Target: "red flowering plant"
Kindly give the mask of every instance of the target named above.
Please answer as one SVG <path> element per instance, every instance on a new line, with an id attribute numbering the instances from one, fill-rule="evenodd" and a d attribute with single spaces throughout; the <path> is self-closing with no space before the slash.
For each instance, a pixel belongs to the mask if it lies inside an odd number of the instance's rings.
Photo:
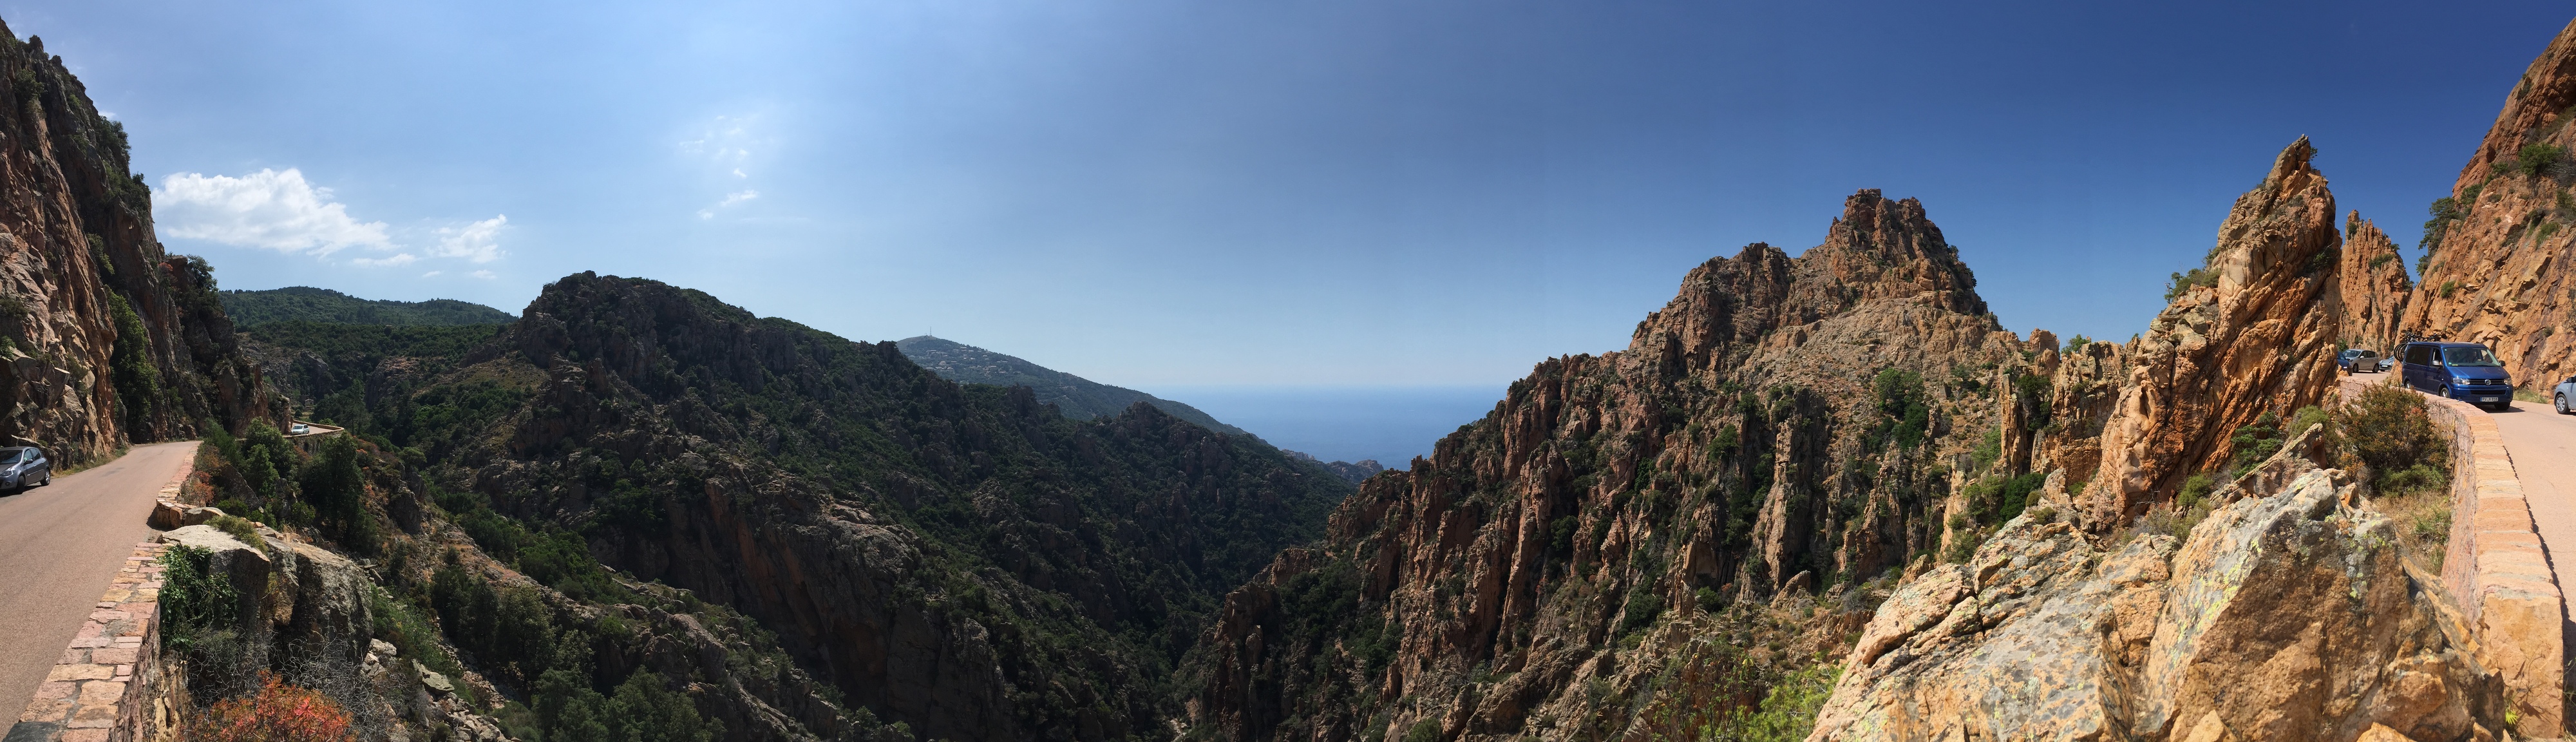
<path id="1" fill-rule="evenodd" d="M 267 672 L 261 672 L 261 691 L 251 696 L 223 701 L 200 713 L 188 723 L 187 739 L 197 742 L 352 742 L 351 716 L 331 699 L 316 691 L 286 684 Z"/>

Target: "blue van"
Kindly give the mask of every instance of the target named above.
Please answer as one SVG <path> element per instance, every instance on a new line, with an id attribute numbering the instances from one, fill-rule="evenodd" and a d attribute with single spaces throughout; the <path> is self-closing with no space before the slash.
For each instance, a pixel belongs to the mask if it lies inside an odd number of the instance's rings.
<path id="1" fill-rule="evenodd" d="M 2405 345 L 2401 356 L 2403 384 L 2429 393 L 2460 400 L 2482 407 L 2499 410 L 2509 407 L 2513 396 L 2513 386 L 2501 363 L 2487 346 L 2475 343 L 2435 342 L 2413 342 Z"/>

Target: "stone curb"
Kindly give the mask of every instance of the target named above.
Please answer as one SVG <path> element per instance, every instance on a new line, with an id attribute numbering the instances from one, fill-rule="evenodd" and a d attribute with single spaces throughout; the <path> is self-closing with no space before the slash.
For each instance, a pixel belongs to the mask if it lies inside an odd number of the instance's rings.
<path id="1" fill-rule="evenodd" d="M 167 547 L 155 537 L 138 544 L 33 698 L 6 735 L 6 742 L 124 742 L 175 738 L 182 691 L 178 673 L 164 663 L 160 650 L 159 592 L 164 582 L 158 558 Z"/>
<path id="2" fill-rule="evenodd" d="M 2499 431 L 2488 412 L 2463 402 L 2416 392 L 2426 400 L 2428 416 L 2452 438 L 2452 523 L 2441 578 L 2475 635 L 2474 657 L 2504 680 L 2521 719 L 2516 730 L 2526 737 L 2556 737 L 2564 732 L 2565 650 L 2561 628 L 2565 616 L 2562 589 L 2551 570 L 2523 489 Z M 2345 375 L 2340 389 L 2348 401 L 2372 385 L 2395 385 L 2394 373 L 2386 377 L 2364 380 Z"/>
<path id="3" fill-rule="evenodd" d="M 165 662 L 160 652 L 159 590 L 164 586 L 159 555 L 168 548 L 157 533 L 137 545 L 32 700 L 0 742 L 159 742 L 179 737 L 179 715 L 187 703 L 183 669 Z M 159 490 L 158 499 L 166 503 L 176 501 L 185 482 L 194 472 L 194 443 L 175 476 Z"/>

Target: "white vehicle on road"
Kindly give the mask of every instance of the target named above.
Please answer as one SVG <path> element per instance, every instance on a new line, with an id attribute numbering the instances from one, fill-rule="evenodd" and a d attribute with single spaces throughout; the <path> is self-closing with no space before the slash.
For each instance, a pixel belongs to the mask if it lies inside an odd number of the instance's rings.
<path id="1" fill-rule="evenodd" d="M 312 432 L 309 424 L 299 422 L 292 424 L 289 435 L 306 435 Z"/>

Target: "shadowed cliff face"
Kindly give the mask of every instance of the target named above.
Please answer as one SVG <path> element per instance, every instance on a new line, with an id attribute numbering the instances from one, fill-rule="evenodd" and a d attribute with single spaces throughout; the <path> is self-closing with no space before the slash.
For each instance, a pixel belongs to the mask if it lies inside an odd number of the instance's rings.
<path id="1" fill-rule="evenodd" d="M 22 43 L 0 26 L 0 333 L 0 435 L 57 447 L 71 462 L 92 459 L 122 443 L 194 437 L 202 420 L 235 427 L 254 418 L 282 421 L 284 408 L 260 386 L 257 370 L 242 361 L 219 303 L 210 270 L 198 259 L 165 255 L 152 230 L 149 193 L 141 178 L 127 171 L 127 143 L 121 126 L 98 115 L 75 78 L 33 38 Z"/>
<path id="2" fill-rule="evenodd" d="M 2570 127 L 2571 106 L 2576 106 L 2576 24 L 2569 25 L 2542 51 L 2507 97 L 2495 123 L 2466 164 L 2449 197 L 2436 202 L 2426 226 L 2428 255 L 2418 264 L 2421 277 L 2408 300 L 2401 325 L 2403 331 L 2491 345 L 2521 389 L 2543 391 L 2576 371 L 2576 341 L 2567 330 L 2576 324 L 2576 276 L 2569 267 L 2576 250 L 2576 198 L 2576 164 L 2567 154 L 2576 144 L 2576 127 Z"/>
<path id="3" fill-rule="evenodd" d="M 1449 734 L 1577 736 L 1617 730 L 1619 698 L 1587 698 L 1577 678 L 1594 677 L 1612 645 L 1706 600 L 1751 599 L 1828 579 L 1876 576 L 1941 546 L 1955 469 L 1967 468 L 1979 435 L 1996 427 L 1993 380 L 2028 366 L 2023 345 L 1988 316 L 1968 271 L 1917 202 L 1858 192 L 1820 245 L 1795 258 L 1762 243 L 1691 270 L 1674 301 L 1641 322 L 1626 351 L 1548 360 L 1512 388 L 1487 417 L 1440 441 L 1432 457 L 1369 480 L 1334 513 L 1326 545 L 1283 555 L 1262 577 L 1234 593 L 1184 670 L 1196 732 L 1229 739 L 1348 738 L 1433 724 Z"/>
<path id="4" fill-rule="evenodd" d="M 591 553 L 626 575 L 673 584 L 757 618 L 805 666 L 887 721 L 904 721 L 924 739 L 1112 739 L 1159 733 L 1169 712 L 1162 684 L 1221 596 L 1287 547 L 1319 537 L 1327 510 L 1350 491 L 1348 482 L 1248 437 L 1217 434 L 1141 404 L 1100 420 L 1069 421 L 1022 387 L 962 386 L 910 363 L 892 343 L 857 344 L 782 320 L 758 318 L 701 293 L 649 281 L 579 274 L 550 285 L 516 322 L 465 353 L 438 357 L 457 337 L 371 328 L 281 327 L 262 341 L 307 344 L 263 352 L 291 369 L 304 395 L 366 401 L 365 432 L 420 452 L 430 489 L 473 492 L 519 522 L 584 534 Z"/>

